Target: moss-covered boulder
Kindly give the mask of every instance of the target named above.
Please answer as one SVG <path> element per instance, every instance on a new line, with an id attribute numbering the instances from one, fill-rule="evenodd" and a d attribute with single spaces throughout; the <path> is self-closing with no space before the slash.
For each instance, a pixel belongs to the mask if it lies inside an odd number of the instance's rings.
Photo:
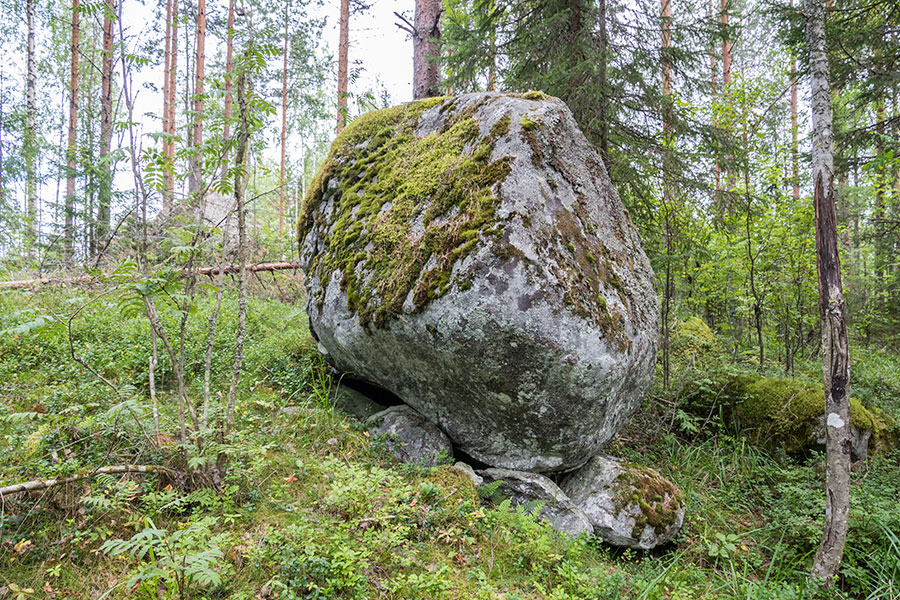
<path id="1" fill-rule="evenodd" d="M 567 107 L 559 100 L 534 92 L 522 95 L 486 93 L 431 99 L 366 114 L 349 125 L 338 137 L 304 201 L 299 227 L 302 265 L 307 274 L 308 310 L 312 331 L 334 366 L 394 393 L 445 430 L 464 452 L 492 466 L 529 471 L 561 471 L 582 465 L 611 438 L 637 406 L 651 383 L 657 343 L 658 310 L 652 271 L 634 229 L 609 180 L 601 160 L 580 131 Z"/>
<path id="2" fill-rule="evenodd" d="M 780 448 L 791 454 L 801 454 L 824 446 L 824 399 L 821 387 L 786 377 L 764 377 L 758 374 L 725 372 L 711 377 L 695 378 L 684 387 L 684 407 L 697 415 L 707 417 L 713 414 L 720 414 L 727 424 L 756 444 L 772 449 Z M 896 427 L 892 419 L 878 408 L 865 406 L 858 399 L 850 397 L 852 450 L 854 459 L 864 460 L 869 452 L 882 452 L 896 447 Z"/>
<path id="3" fill-rule="evenodd" d="M 647 550 L 669 542 L 680 529 L 683 523 L 685 509 L 683 495 L 677 487 L 655 470 L 633 464 L 605 455 L 597 455 L 586 465 L 566 478 L 561 484 L 562 491 L 586 514 L 592 525 L 595 534 L 609 544 Z"/>

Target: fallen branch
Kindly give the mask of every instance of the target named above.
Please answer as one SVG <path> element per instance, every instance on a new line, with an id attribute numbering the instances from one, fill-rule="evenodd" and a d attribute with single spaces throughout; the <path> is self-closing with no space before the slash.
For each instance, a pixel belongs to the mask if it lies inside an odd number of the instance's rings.
<path id="1" fill-rule="evenodd" d="M 57 479 L 36 480 L 0 487 L 0 498 L 9 495 L 43 490 L 56 486 L 84 480 L 102 474 L 149 473 L 165 474 L 171 477 L 177 476 L 177 472 L 166 467 L 155 465 L 129 465 L 125 464 L 101 467 L 79 474 Z"/>
<path id="2" fill-rule="evenodd" d="M 6 281 L 0 282 L 0 289 L 18 289 L 43 286 L 79 284 L 87 284 L 96 282 L 100 280 L 100 276 L 79 276 L 66 278 L 46 278 Z M 245 265 L 245 270 L 251 272 L 287 270 L 295 270 L 300 267 L 299 262 L 265 262 Z M 213 266 L 211 267 L 200 267 L 195 274 L 212 276 L 218 274 L 220 267 Z M 239 273 L 240 265 L 227 265 L 223 271 L 227 274 Z M 182 272 L 187 274 L 187 269 Z"/>

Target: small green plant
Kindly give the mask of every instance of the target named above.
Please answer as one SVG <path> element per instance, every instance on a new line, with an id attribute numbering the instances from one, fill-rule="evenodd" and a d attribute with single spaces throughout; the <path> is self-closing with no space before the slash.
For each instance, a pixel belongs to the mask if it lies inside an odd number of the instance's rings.
<path id="1" fill-rule="evenodd" d="M 194 589 L 218 587 L 222 584 L 223 576 L 231 570 L 231 566 L 223 561 L 222 547 L 225 540 L 224 534 L 213 535 L 212 531 L 219 519 L 207 517 L 172 532 L 157 528 L 148 517 L 145 521 L 145 528 L 127 540 L 119 539 L 107 540 L 100 549 L 110 556 L 127 556 L 139 563 L 126 584 L 133 594 L 139 594 L 143 597 L 157 599 L 160 590 L 165 590 L 164 599 L 184 599 L 190 597 Z"/>

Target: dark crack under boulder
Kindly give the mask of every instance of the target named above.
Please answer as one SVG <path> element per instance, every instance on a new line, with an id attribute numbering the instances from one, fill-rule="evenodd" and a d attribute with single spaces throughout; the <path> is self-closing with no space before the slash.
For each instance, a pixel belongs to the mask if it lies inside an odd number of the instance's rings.
<path id="1" fill-rule="evenodd" d="M 335 367 L 395 394 L 445 431 L 463 452 L 491 466 L 539 472 L 568 471 L 585 463 L 617 432 L 639 404 L 652 381 L 657 345 L 658 309 L 653 274 L 637 234 L 611 184 L 601 159 L 579 130 L 569 109 L 559 100 L 534 92 L 523 95 L 484 93 L 424 100 L 360 116 L 339 135 L 305 199 L 299 225 L 302 264 L 305 269 L 311 330 Z"/>
<path id="2" fill-rule="evenodd" d="M 566 478 L 560 486 L 563 491 L 589 518 L 595 534 L 609 544 L 647 550 L 669 542 L 680 529 L 683 523 L 685 510 L 683 496 L 679 489 L 655 470 L 627 463 L 619 459 L 604 455 L 598 455 L 582 468 Z"/>

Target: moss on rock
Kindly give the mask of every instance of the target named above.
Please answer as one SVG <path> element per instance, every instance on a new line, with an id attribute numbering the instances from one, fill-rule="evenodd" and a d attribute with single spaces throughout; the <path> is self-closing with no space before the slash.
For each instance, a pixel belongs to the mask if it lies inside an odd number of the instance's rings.
<path id="1" fill-rule="evenodd" d="M 794 379 L 746 374 L 726 375 L 713 382 L 706 382 L 687 391 L 688 405 L 695 413 L 707 416 L 716 405 L 720 408 L 726 420 L 754 443 L 770 447 L 780 447 L 790 454 L 801 454 L 816 445 L 824 403 L 822 390 Z M 870 445 L 877 452 L 896 446 L 892 420 L 879 409 L 865 406 L 856 398 L 851 398 L 851 425 L 860 430 L 872 430 Z"/>
<path id="2" fill-rule="evenodd" d="M 447 98 L 433 98 L 365 114 L 346 127 L 335 141 L 327 159 L 306 194 L 300 216 L 298 234 L 301 241 L 314 227 L 319 229 L 324 247 L 311 267 L 326 281 L 330 272 L 341 272 L 341 288 L 347 296 L 349 310 L 357 315 L 363 324 L 383 325 L 392 316 L 399 314 L 410 292 L 416 310 L 446 293 L 453 284 L 451 277 L 453 265 L 473 250 L 479 237 L 494 225 L 497 200 L 493 188 L 509 174 L 510 158 L 489 161 L 494 140 L 504 129 L 495 125 L 489 136 L 479 137 L 479 124 L 474 117 L 476 106 L 460 111 Z M 445 122 L 441 130 L 419 138 L 414 131 L 423 111 L 441 104 Z M 332 200 L 335 212 L 326 217 L 319 207 Z M 316 301 L 324 301 L 324 287 Z"/>
<path id="3" fill-rule="evenodd" d="M 682 493 L 674 484 L 652 469 L 629 463 L 622 463 L 622 471 L 615 480 L 613 502 L 618 513 L 626 512 L 636 519 L 631 534 L 635 540 L 640 540 L 646 527 L 651 527 L 657 536 L 663 535 L 676 524 L 679 512 L 684 506 L 684 499 Z"/>

